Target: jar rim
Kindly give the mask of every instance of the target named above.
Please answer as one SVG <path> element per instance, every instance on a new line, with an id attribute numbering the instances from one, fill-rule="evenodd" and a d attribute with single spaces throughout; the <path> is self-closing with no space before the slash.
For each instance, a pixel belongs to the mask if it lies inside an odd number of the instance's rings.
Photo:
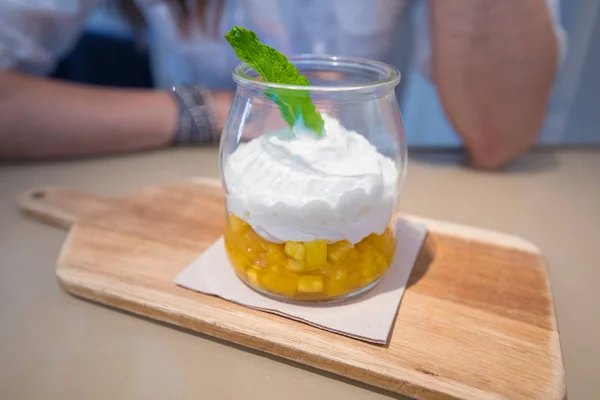
<path id="1" fill-rule="evenodd" d="M 263 90 L 271 88 L 291 90 L 308 90 L 312 92 L 358 92 L 378 90 L 387 88 L 391 90 L 399 84 L 401 79 L 401 72 L 389 64 L 383 62 L 364 58 L 352 57 L 345 57 L 326 55 L 303 54 L 286 57 L 289 61 L 296 65 L 301 64 L 319 64 L 333 68 L 338 67 L 354 68 L 357 70 L 367 70 L 380 73 L 383 78 L 364 83 L 348 84 L 337 86 L 314 85 L 307 86 L 273 83 L 257 79 L 248 75 L 246 71 L 250 70 L 255 71 L 252 67 L 243 62 L 234 67 L 232 73 L 232 77 L 235 82 L 242 86 Z"/>

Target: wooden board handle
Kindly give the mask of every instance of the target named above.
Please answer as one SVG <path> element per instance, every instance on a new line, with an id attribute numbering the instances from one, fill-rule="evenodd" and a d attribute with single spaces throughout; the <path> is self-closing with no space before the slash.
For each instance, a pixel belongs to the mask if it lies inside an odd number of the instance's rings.
<path id="1" fill-rule="evenodd" d="M 43 187 L 31 189 L 19 196 L 18 201 L 18 206 L 20 210 L 30 217 L 60 228 L 68 229 L 79 215 L 108 209 L 112 207 L 112 201 L 98 196 L 78 192 L 67 189 L 55 187 Z"/>

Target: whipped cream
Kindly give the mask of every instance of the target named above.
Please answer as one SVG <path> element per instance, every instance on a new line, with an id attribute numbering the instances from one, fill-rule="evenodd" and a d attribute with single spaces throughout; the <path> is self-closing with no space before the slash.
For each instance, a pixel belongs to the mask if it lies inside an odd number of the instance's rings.
<path id="1" fill-rule="evenodd" d="M 319 137 L 313 132 L 301 127 L 265 134 L 239 146 L 226 160 L 223 167 L 223 176 L 228 191 L 227 202 L 229 211 L 245 221 L 263 238 L 272 242 L 326 240 L 331 242 L 346 239 L 355 244 L 371 233 L 382 234 L 390 221 L 396 202 L 398 172 L 394 160 L 379 153 L 369 141 L 355 131 L 347 130 L 334 118 L 323 114 L 325 136 Z"/>

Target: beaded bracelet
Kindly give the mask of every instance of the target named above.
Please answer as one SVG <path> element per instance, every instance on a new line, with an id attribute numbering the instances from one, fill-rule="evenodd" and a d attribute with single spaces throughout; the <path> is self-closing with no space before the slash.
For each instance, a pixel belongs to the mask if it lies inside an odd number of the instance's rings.
<path id="1" fill-rule="evenodd" d="M 218 142 L 219 134 L 219 130 L 217 121 L 214 111 L 214 105 L 209 91 L 202 87 L 198 86 L 180 86 L 171 88 L 178 105 L 178 126 L 174 140 L 174 144 L 208 144 Z"/>

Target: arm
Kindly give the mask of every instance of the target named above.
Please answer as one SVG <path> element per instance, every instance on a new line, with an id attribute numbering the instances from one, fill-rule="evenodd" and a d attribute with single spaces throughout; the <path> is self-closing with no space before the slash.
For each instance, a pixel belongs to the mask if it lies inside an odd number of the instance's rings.
<path id="1" fill-rule="evenodd" d="M 162 147 L 172 143 L 178 122 L 177 104 L 170 93 L 146 90 L 113 89 L 72 84 L 60 81 L 38 78 L 17 72 L 22 71 L 34 75 L 44 75 L 50 71 L 58 57 L 64 54 L 76 39 L 87 16 L 100 0 L 66 0 L 46 2 L 16 1 L 0 2 L 0 159 L 27 159 L 83 156 L 132 151 Z M 230 92 L 221 93 L 215 92 L 213 96 L 218 121 L 222 124 L 228 110 L 232 96 Z"/>
<path id="2" fill-rule="evenodd" d="M 16 72 L 0 71 L 0 159 L 27 159 L 84 156 L 157 148 L 171 143 L 176 124 L 177 112 L 176 105 L 170 94 L 152 91 L 111 89 L 79 85 L 28 76 Z"/>
<path id="3" fill-rule="evenodd" d="M 0 71 L 0 159 L 32 159 L 100 155 L 112 153 L 127 152 L 164 147 L 172 143 L 177 125 L 177 106 L 171 94 L 167 92 L 147 90 L 116 89 L 74 84 L 53 80 L 33 77 L 10 71 Z M 218 122 L 222 126 L 227 116 L 232 96 L 231 92 L 213 92 Z"/>
<path id="4" fill-rule="evenodd" d="M 504 164 L 533 145 L 539 133 L 557 67 L 557 43 L 548 9 L 545 0 L 462 0 L 458 1 L 432 0 L 431 14 L 432 30 L 432 58 L 433 76 L 446 114 L 467 147 L 474 165 L 483 168 L 495 168 Z"/>

